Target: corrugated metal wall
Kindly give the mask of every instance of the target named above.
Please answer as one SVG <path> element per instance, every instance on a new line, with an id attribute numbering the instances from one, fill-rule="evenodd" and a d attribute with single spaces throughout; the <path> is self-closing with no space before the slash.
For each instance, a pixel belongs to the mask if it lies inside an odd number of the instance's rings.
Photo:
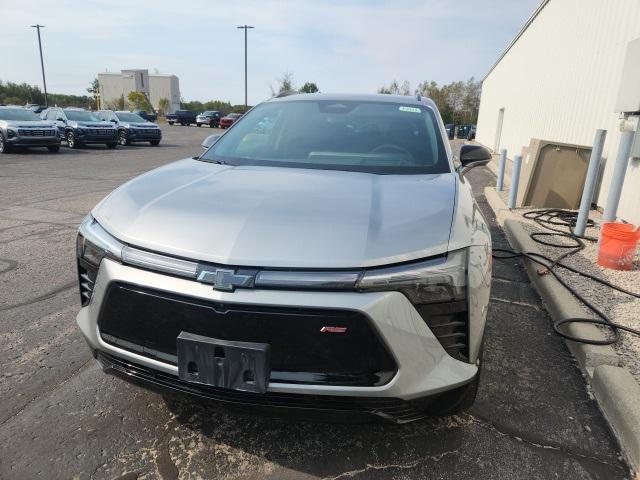
<path id="1" fill-rule="evenodd" d="M 507 148 L 510 159 L 534 138 L 591 146 L 596 128 L 603 128 L 608 131 L 603 156 L 608 159 L 597 204 L 604 205 L 619 139 L 618 115 L 613 112 L 627 43 L 640 36 L 640 0 L 550 0 L 522 35 L 484 80 L 476 140 L 494 149 L 500 109 L 504 108 L 504 116 L 498 148 Z M 630 162 L 618 214 L 620 218 L 640 224 L 640 162 Z"/>

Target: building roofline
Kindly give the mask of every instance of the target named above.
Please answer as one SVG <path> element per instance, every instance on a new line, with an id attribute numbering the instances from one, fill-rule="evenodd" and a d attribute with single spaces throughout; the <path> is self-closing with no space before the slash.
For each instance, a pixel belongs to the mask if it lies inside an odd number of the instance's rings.
<path id="1" fill-rule="evenodd" d="M 506 55 L 528 28 L 543 9 L 551 0 L 542 0 L 540 4 L 525 23 L 521 29 L 509 44 L 503 51 L 482 79 L 482 83 L 486 79 Z"/>

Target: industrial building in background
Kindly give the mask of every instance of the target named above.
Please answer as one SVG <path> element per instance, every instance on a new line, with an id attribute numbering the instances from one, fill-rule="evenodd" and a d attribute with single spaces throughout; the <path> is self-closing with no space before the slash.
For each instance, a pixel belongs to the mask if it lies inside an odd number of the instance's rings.
<path id="1" fill-rule="evenodd" d="M 627 152 L 625 161 L 624 185 L 617 209 L 617 217 L 636 224 L 640 223 L 640 160 L 636 157 L 640 142 L 637 133 L 633 149 L 623 149 L 629 133 L 621 135 L 621 129 L 636 131 L 640 106 L 640 55 L 639 42 L 633 42 L 640 37 L 640 0 L 544 0 L 515 38 L 498 59 L 483 80 L 476 140 L 497 152 L 507 148 L 509 158 L 522 154 L 524 165 L 533 139 L 591 147 L 597 129 L 607 130 L 602 156 L 603 160 L 599 176 L 599 189 L 593 199 L 599 207 L 605 207 L 610 190 L 617 189 L 616 181 L 612 182 L 618 151 Z M 632 107 L 620 107 L 623 98 Z M 578 173 L 584 178 L 584 170 Z"/>
<path id="2" fill-rule="evenodd" d="M 179 80 L 177 76 L 169 74 L 151 74 L 145 69 L 131 69 L 118 72 L 102 72 L 97 75 L 99 86 L 99 109 L 106 109 L 115 104 L 124 96 L 125 102 L 130 92 L 139 92 L 144 94 L 156 112 L 160 107 L 160 101 L 165 97 L 168 101 L 168 107 L 165 113 L 172 113 L 180 108 L 180 99 Z"/>

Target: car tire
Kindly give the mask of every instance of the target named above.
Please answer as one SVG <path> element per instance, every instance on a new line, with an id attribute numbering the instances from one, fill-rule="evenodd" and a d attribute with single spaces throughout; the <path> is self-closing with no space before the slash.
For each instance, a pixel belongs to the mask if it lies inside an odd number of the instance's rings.
<path id="1" fill-rule="evenodd" d="M 152 146 L 158 146 L 160 144 L 160 140 L 154 140 L 150 141 L 150 143 Z"/>
<path id="2" fill-rule="evenodd" d="M 65 137 L 67 142 L 67 146 L 72 149 L 76 149 L 80 147 L 79 142 L 76 138 L 76 137 L 73 131 L 68 131 Z"/>
<path id="3" fill-rule="evenodd" d="M 202 124 L 200 123 L 198 123 L 196 124 L 198 128 L 201 127 Z"/>
<path id="4" fill-rule="evenodd" d="M 130 145 L 130 141 L 127 136 L 126 131 L 122 130 L 118 132 L 118 144 L 124 146 Z"/>
<path id="5" fill-rule="evenodd" d="M 59 152 L 60 148 L 59 144 L 54 146 L 49 146 L 47 147 L 48 151 L 52 153 L 56 153 Z"/>
<path id="6" fill-rule="evenodd" d="M 117 142 L 113 142 L 111 143 L 107 143 L 106 145 L 107 149 L 115 149 L 117 146 Z"/>
<path id="7" fill-rule="evenodd" d="M 174 126 L 174 122 L 168 122 L 168 124 L 172 126 L 173 124 Z"/>
<path id="8" fill-rule="evenodd" d="M 11 149 L 9 145 L 6 142 L 3 135 L 0 132 L 0 154 L 5 154 L 10 153 Z"/>

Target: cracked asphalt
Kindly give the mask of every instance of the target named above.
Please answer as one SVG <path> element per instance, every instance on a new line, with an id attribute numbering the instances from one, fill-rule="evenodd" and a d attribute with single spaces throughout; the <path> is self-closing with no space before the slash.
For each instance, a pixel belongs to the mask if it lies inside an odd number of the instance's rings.
<path id="1" fill-rule="evenodd" d="M 74 324 L 79 301 L 75 278 L 74 243 L 77 226 L 91 207 L 116 186 L 144 171 L 200 152 L 199 142 L 213 130 L 165 126 L 161 147 L 133 146 L 110 151 L 99 147 L 73 151 L 64 147 L 58 155 L 35 151 L 0 156 L 0 464 L 0 478 L 5 479 L 395 479 L 454 478 L 511 479 L 530 478 L 622 479 L 631 476 L 616 443 L 564 342 L 552 334 L 550 319 L 518 260 L 496 261 L 485 345 L 484 368 L 477 402 L 467 414 L 403 425 L 313 423 L 284 418 L 268 418 L 160 396 L 101 373 Z M 482 187 L 495 179 L 487 169 L 476 169 L 468 175 L 481 208 L 491 223 L 494 245 L 508 245 L 482 194 Z"/>

